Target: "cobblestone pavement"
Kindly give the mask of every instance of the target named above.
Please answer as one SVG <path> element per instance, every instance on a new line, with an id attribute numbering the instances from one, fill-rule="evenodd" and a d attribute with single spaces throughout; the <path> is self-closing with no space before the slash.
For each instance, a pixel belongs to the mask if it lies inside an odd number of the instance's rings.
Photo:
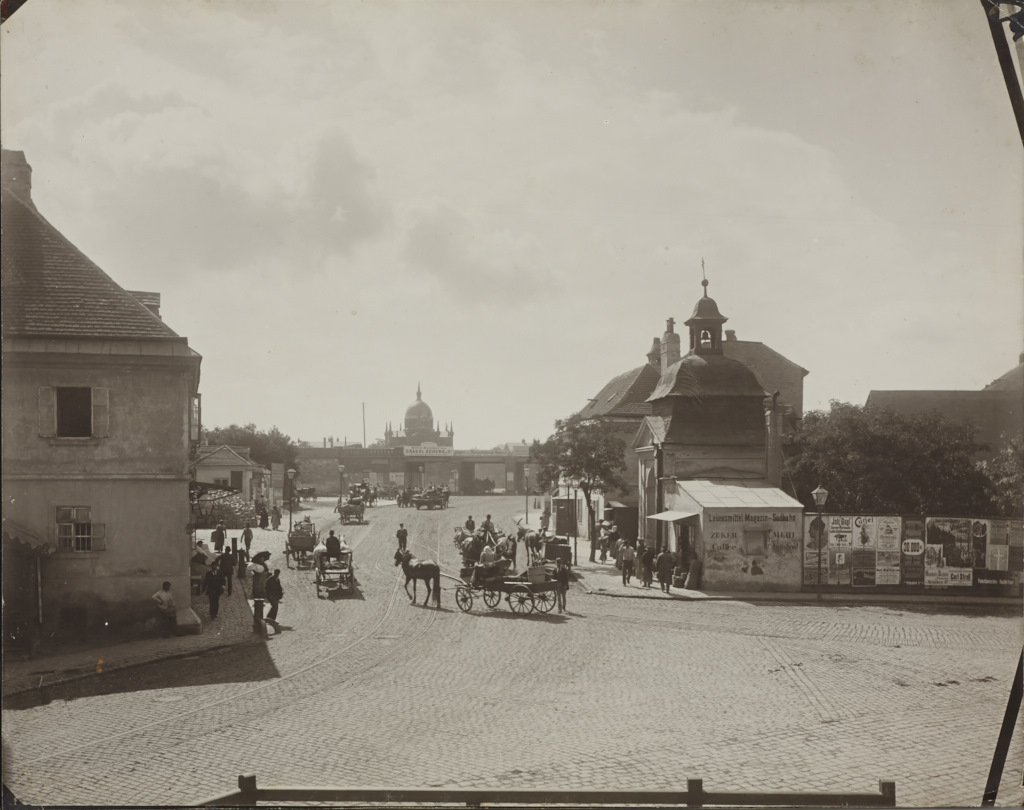
<path id="1" fill-rule="evenodd" d="M 286 586 L 279 633 L 266 640 L 119 671 L 53 688 L 48 704 L 22 695 L 6 701 L 3 717 L 5 780 L 20 800 L 37 804 L 179 804 L 234 789 L 238 773 L 255 772 L 262 784 L 552 788 L 678 789 L 690 777 L 702 777 L 707 790 L 874 790 L 879 779 L 895 779 L 900 806 L 978 806 L 1024 635 L 1019 618 L 995 611 L 737 602 L 611 599 L 572 589 L 567 614 L 515 616 L 504 602 L 492 611 L 477 600 L 469 614 L 456 610 L 451 579 L 445 581 L 441 610 L 410 604 L 393 561 L 397 523 L 405 522 L 414 554 L 439 559 L 448 575 L 458 572 L 452 525 L 491 512 L 499 526 L 511 527 L 518 498 L 453 498 L 453 510 L 425 512 L 385 506 L 367 511 L 369 524 L 342 529 L 355 551 L 358 585 L 354 594 L 318 600 L 311 571 L 284 566 L 283 535 L 259 537 L 253 549 L 269 548 Z M 1019 805 L 1024 744 L 1017 728 L 998 804 Z M 326 504 L 313 510 L 320 528 L 334 527 Z"/>

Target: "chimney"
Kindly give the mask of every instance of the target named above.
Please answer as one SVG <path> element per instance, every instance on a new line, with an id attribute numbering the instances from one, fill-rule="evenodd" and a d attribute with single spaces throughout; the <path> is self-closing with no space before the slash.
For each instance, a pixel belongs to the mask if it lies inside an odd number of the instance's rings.
<path id="1" fill-rule="evenodd" d="M 765 478 L 768 484 L 773 487 L 781 489 L 784 463 L 782 447 L 782 440 L 784 409 L 778 402 L 779 392 L 775 392 L 771 397 L 765 399 L 765 423 L 766 427 L 765 440 L 766 459 Z"/>
<path id="2" fill-rule="evenodd" d="M 661 365 L 660 370 L 663 375 L 669 367 L 679 361 L 680 357 L 680 340 L 679 335 L 674 332 L 674 318 L 668 318 L 666 324 L 666 330 L 663 335 L 661 341 Z"/>
<path id="3" fill-rule="evenodd" d="M 657 370 L 660 370 L 660 363 L 661 343 L 659 337 L 654 337 L 651 348 L 647 354 L 648 364 Z"/>
<path id="4" fill-rule="evenodd" d="M 2 172 L 2 187 L 11 192 L 24 202 L 34 207 L 31 197 L 31 177 L 32 171 L 31 167 L 27 162 L 22 151 L 3 150 L 0 154 L 0 172 Z"/>
<path id="5" fill-rule="evenodd" d="M 141 303 L 154 315 L 160 319 L 161 294 L 157 292 L 135 291 L 128 292 Z"/>
<path id="6" fill-rule="evenodd" d="M 736 341 L 736 330 L 725 330 L 725 339 L 728 341 Z"/>

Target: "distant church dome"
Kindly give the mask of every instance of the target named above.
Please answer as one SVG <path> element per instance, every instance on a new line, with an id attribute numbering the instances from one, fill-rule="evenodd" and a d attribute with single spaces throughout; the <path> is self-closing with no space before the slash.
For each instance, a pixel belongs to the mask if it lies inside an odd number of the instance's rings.
<path id="1" fill-rule="evenodd" d="M 418 383 L 416 401 L 407 408 L 405 415 L 405 423 L 406 431 L 429 430 L 433 430 L 433 416 L 431 408 L 421 398 L 421 391 Z"/>

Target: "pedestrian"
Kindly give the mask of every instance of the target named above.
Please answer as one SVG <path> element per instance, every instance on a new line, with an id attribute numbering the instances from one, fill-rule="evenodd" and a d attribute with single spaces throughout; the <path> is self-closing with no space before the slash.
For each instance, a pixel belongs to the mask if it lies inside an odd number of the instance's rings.
<path id="1" fill-rule="evenodd" d="M 222 552 L 226 536 L 226 528 L 223 522 L 219 522 L 211 535 L 211 539 L 213 543 L 215 552 L 219 554 Z"/>
<path id="2" fill-rule="evenodd" d="M 261 621 L 263 617 L 263 612 L 266 582 L 269 578 L 269 569 L 266 563 L 270 556 L 270 551 L 261 551 L 254 555 L 247 569 L 252 579 L 252 596 L 254 603 L 253 616 L 254 620 L 253 631 L 262 634 Z"/>
<path id="3" fill-rule="evenodd" d="M 464 525 L 465 529 L 470 533 L 474 532 L 476 527 L 472 515 L 470 515 L 466 521 Z"/>
<path id="4" fill-rule="evenodd" d="M 656 559 L 656 568 L 661 590 L 666 593 L 670 593 L 672 575 L 675 563 L 674 556 L 666 546 Z"/>
<path id="5" fill-rule="evenodd" d="M 269 523 L 269 517 L 265 506 L 260 508 L 259 515 L 259 527 L 263 530 L 267 530 Z"/>
<path id="6" fill-rule="evenodd" d="M 171 585 L 170 581 L 163 581 L 161 589 L 151 596 L 158 606 L 161 626 L 161 637 L 166 638 L 176 634 L 176 608 L 174 598 L 171 592 Z"/>
<path id="7" fill-rule="evenodd" d="M 253 532 L 250 523 L 246 522 L 242 535 L 242 540 L 244 544 L 246 555 L 249 555 L 253 538 Z M 265 514 L 266 514 L 264 509 L 261 518 L 261 528 L 265 528 L 263 524 Z"/>
<path id="8" fill-rule="evenodd" d="M 279 604 L 283 598 L 283 587 L 280 581 L 280 569 L 275 569 L 273 573 L 267 580 L 265 587 L 265 597 L 270 603 L 271 607 L 266 617 L 266 621 L 276 626 Z"/>
<path id="9" fill-rule="evenodd" d="M 279 505 L 275 504 L 272 508 L 271 515 L 272 527 L 275 531 L 279 530 L 282 518 L 282 513 Z"/>
<path id="10" fill-rule="evenodd" d="M 556 568 L 554 573 L 554 577 L 557 584 L 556 591 L 556 599 L 559 613 L 566 612 L 566 596 L 569 585 L 569 570 L 561 556 L 556 559 Z"/>
<path id="11" fill-rule="evenodd" d="M 218 558 L 217 565 L 224 575 L 226 584 L 226 591 L 228 596 L 232 596 L 232 582 L 235 569 L 238 561 L 236 554 L 233 549 L 229 546 L 222 555 Z"/>
<path id="12" fill-rule="evenodd" d="M 404 523 L 400 523 L 400 527 L 395 534 L 398 541 L 398 548 L 401 552 L 407 550 L 408 531 L 404 527 Z"/>
<path id="13" fill-rule="evenodd" d="M 206 593 L 209 599 L 209 609 L 211 619 L 216 619 L 219 612 L 219 600 L 225 586 L 224 576 L 216 562 L 204 578 L 202 585 L 201 592 Z"/>
<path id="14" fill-rule="evenodd" d="M 621 548 L 620 552 L 622 579 L 622 585 L 629 585 L 634 569 L 634 562 L 636 554 L 635 550 L 631 544 L 624 542 Z"/>
<path id="15" fill-rule="evenodd" d="M 507 538 L 507 555 L 511 562 L 511 569 L 515 570 L 517 566 L 517 554 L 518 538 L 514 535 L 509 535 Z"/>
<path id="16" fill-rule="evenodd" d="M 649 588 L 653 581 L 653 576 L 655 560 L 655 553 L 653 547 L 645 545 L 640 556 L 641 562 L 641 569 L 642 579 L 644 587 Z"/>
<path id="17" fill-rule="evenodd" d="M 545 507 L 541 515 L 540 520 L 540 525 L 542 533 L 547 531 L 549 527 L 550 521 L 550 509 L 547 507 Z"/>
<path id="18" fill-rule="evenodd" d="M 603 522 L 601 526 L 599 537 L 600 559 L 600 563 L 606 563 L 608 554 L 609 541 L 608 522 Z"/>

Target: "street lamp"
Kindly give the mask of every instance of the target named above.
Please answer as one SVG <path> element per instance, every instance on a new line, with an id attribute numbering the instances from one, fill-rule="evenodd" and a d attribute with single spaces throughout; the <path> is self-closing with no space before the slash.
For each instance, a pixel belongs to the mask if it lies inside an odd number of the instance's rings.
<path id="1" fill-rule="evenodd" d="M 340 488 L 339 499 L 339 504 L 344 502 L 344 477 L 345 466 L 340 464 L 338 465 L 339 477 L 339 484 Z"/>
<path id="2" fill-rule="evenodd" d="M 525 488 L 526 492 L 525 513 L 525 518 L 524 522 L 527 526 L 529 523 L 529 498 L 530 494 L 529 489 L 529 479 L 530 469 L 528 465 L 524 466 Z"/>
<path id="3" fill-rule="evenodd" d="M 293 479 L 297 472 L 293 469 L 287 469 L 287 476 L 289 484 L 288 489 L 289 521 L 289 536 L 292 531 L 292 520 L 294 495 L 293 486 Z"/>
<path id="4" fill-rule="evenodd" d="M 573 565 L 578 567 L 578 517 L 576 513 L 578 494 L 578 490 L 581 480 L 577 477 L 571 477 L 568 482 L 571 486 L 574 492 L 572 510 L 573 532 Z"/>
<path id="5" fill-rule="evenodd" d="M 826 503 L 829 493 L 820 485 L 811 493 L 818 510 L 818 528 L 817 551 L 817 600 L 821 601 L 822 597 L 821 588 L 821 569 L 822 547 L 826 537 L 825 528 L 822 517 L 822 510 Z"/>

